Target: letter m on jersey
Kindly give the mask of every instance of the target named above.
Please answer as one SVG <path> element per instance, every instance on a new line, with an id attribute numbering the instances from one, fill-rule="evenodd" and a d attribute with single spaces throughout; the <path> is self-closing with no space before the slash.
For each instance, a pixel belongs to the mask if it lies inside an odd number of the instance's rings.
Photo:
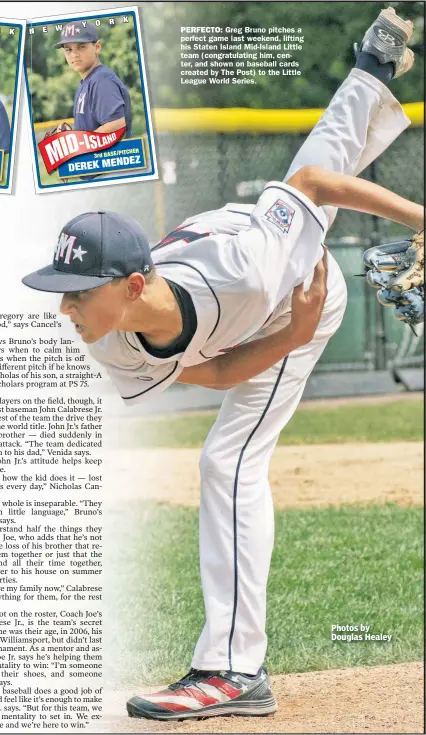
<path id="1" fill-rule="evenodd" d="M 182 241 L 186 243 L 189 243 L 194 241 L 208 236 L 211 234 L 210 232 L 200 233 L 185 229 L 184 227 L 180 227 L 166 235 L 157 245 L 152 248 L 153 251 L 160 248 L 178 241 Z"/>

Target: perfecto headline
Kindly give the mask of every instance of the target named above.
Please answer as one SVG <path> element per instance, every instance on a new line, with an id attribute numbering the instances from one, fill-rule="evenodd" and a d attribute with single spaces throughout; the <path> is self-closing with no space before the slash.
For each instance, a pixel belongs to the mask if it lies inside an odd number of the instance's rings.
<path id="1" fill-rule="evenodd" d="M 188 33 L 236 33 L 240 35 L 247 34 L 267 34 L 295 33 L 295 28 L 273 26 L 266 29 L 266 27 L 251 27 L 247 26 L 243 27 L 227 27 L 225 28 L 218 26 L 196 27 L 192 26 L 181 26 L 181 33 L 185 34 Z M 300 27 L 298 31 L 302 30 Z"/>

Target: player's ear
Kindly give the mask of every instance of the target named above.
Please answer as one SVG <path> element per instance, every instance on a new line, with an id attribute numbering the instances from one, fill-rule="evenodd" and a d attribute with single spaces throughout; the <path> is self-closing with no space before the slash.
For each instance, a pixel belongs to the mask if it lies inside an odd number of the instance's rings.
<path id="1" fill-rule="evenodd" d="M 133 301 L 137 300 L 141 295 L 144 289 L 145 285 L 145 278 L 141 273 L 135 272 L 130 275 L 126 280 L 127 296 L 129 298 Z"/>
<path id="2" fill-rule="evenodd" d="M 97 54 L 99 55 L 101 51 L 102 47 L 102 42 L 101 40 L 97 40 L 99 41 L 95 42 L 95 49 Z"/>

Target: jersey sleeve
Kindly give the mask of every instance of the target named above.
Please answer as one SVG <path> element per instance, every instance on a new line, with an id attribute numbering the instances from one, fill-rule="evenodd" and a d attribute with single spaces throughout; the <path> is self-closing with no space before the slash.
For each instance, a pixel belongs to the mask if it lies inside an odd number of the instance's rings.
<path id="1" fill-rule="evenodd" d="M 93 86 L 91 104 L 93 115 L 100 125 L 117 120 L 122 117 L 125 117 L 125 105 L 123 96 L 120 88 L 114 79 L 102 77 Z"/>
<path id="2" fill-rule="evenodd" d="M 128 349 L 123 351 L 123 342 L 113 334 L 110 339 L 105 338 L 99 342 L 89 345 L 89 352 L 92 357 L 105 368 L 110 378 L 126 404 L 131 405 L 138 403 L 163 391 L 175 381 L 184 369 L 177 360 L 163 362 L 153 365 L 148 363 L 140 353 L 132 351 L 126 342 Z"/>
<path id="3" fill-rule="evenodd" d="M 281 182 L 270 182 L 266 186 L 251 214 L 250 221 L 250 228 L 238 236 L 242 245 L 247 248 L 259 271 L 264 288 L 271 307 L 287 296 L 295 286 L 305 281 L 312 273 L 323 254 L 323 244 L 327 228 L 327 222 L 325 213 L 297 189 Z"/>
<path id="4" fill-rule="evenodd" d="M 133 405 L 162 392 L 174 382 L 183 371 L 183 367 L 176 361 L 154 366 L 144 363 L 139 370 L 139 375 L 130 375 L 121 369 L 117 369 L 110 365 L 106 365 L 106 369 L 112 381 L 119 392 L 126 405 Z"/>

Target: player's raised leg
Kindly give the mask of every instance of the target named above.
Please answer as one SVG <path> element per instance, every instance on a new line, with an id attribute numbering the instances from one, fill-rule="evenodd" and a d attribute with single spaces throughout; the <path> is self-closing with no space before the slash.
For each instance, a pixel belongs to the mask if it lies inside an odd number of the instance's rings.
<path id="1" fill-rule="evenodd" d="M 285 176 L 284 182 L 302 167 L 315 165 L 340 173 L 357 175 L 382 153 L 410 124 L 401 106 L 386 85 L 394 76 L 400 76 L 411 68 L 415 55 L 406 46 L 412 34 L 412 22 L 400 19 L 391 7 L 382 11 L 365 35 L 357 55 L 356 66 L 336 92 L 324 113 L 296 155 Z M 330 227 L 338 211 L 331 207 L 324 207 Z"/>

